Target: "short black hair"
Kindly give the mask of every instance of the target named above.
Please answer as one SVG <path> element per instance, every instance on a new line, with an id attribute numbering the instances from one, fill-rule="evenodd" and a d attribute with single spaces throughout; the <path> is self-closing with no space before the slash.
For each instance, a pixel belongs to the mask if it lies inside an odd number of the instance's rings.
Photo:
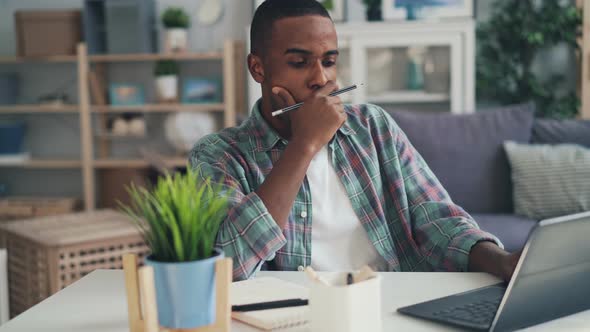
<path id="1" fill-rule="evenodd" d="M 271 37 L 271 32 L 274 22 L 281 19 L 291 17 L 297 17 L 311 15 L 318 15 L 331 19 L 329 14 L 322 4 L 315 0 L 265 0 L 256 10 L 251 24 L 250 35 L 250 53 L 260 55 L 265 49 L 266 43 Z"/>

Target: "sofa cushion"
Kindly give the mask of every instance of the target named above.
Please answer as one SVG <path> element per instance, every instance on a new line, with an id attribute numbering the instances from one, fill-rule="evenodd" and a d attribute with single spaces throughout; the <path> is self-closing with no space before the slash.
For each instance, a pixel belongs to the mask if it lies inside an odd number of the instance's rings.
<path id="1" fill-rule="evenodd" d="M 590 121 L 586 120 L 565 120 L 543 119 L 538 119 L 534 121 L 531 143 L 538 144 L 553 144 L 572 143 L 590 147 Z"/>
<path id="2" fill-rule="evenodd" d="M 526 143 L 530 141 L 534 112 L 532 104 L 526 104 L 462 115 L 452 115 L 448 113 L 414 113 L 398 111 L 392 113 L 393 117 L 415 147 L 426 161 L 450 195 L 453 201 L 471 213 L 513 213 L 512 188 L 509 165 L 502 144 L 507 140 Z"/>
<path id="3" fill-rule="evenodd" d="M 505 147 L 511 165 L 512 171 L 514 205 L 516 214 L 536 219 L 544 219 L 586 211 L 590 211 L 590 149 L 580 145 L 572 144 L 547 145 L 543 144 L 531 145 L 506 142 Z"/>
<path id="4" fill-rule="evenodd" d="M 477 222 L 481 229 L 490 233 L 498 237 L 503 244 L 505 249 L 509 252 L 513 252 L 521 249 L 525 244 L 530 232 L 535 226 L 537 224 L 537 220 L 532 219 L 509 214 L 473 214 L 472 217 Z"/>

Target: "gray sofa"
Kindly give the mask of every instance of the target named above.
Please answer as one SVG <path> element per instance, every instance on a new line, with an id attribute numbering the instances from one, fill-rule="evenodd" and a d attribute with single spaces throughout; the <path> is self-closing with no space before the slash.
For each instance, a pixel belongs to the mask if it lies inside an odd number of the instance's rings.
<path id="1" fill-rule="evenodd" d="M 530 231 L 538 221 L 514 214 L 510 166 L 503 145 L 504 141 L 509 140 L 522 143 L 543 144 L 575 143 L 590 147 L 590 121 L 534 119 L 534 107 L 531 103 L 461 115 L 453 115 L 446 113 L 429 113 L 397 111 L 393 110 L 389 112 L 437 176 L 454 201 L 472 215 L 481 228 L 497 236 L 504 244 L 506 249 L 511 252 L 522 248 Z"/>

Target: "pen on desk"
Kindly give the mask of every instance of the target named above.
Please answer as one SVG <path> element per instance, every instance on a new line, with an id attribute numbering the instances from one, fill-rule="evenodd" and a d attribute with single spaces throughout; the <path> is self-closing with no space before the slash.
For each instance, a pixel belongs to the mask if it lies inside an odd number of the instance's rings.
<path id="1" fill-rule="evenodd" d="M 295 104 L 285 108 L 272 112 L 271 115 L 274 117 L 281 114 L 294 110 L 302 106 L 304 102 L 300 102 L 300 103 Z M 357 88 L 357 84 L 350 86 L 345 88 L 334 91 L 333 92 L 328 95 L 330 96 L 334 96 L 353 90 Z M 362 83 L 358 85 L 363 85 Z"/>
<path id="2" fill-rule="evenodd" d="M 241 312 L 252 311 L 273 309 L 298 306 L 303 306 L 308 305 L 308 299 L 285 299 L 287 300 L 282 300 L 256 303 L 240 305 L 232 305 L 232 312 Z"/>

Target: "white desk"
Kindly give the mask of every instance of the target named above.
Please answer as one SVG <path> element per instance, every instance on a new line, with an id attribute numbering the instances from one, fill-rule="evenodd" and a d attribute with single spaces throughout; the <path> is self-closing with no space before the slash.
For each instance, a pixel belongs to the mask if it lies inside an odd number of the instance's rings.
<path id="1" fill-rule="evenodd" d="M 0 327 L 0 331 L 32 331 L 36 330 L 70 332 L 121 332 L 128 331 L 126 299 L 123 272 L 119 270 L 97 270 Z M 445 326 L 401 315 L 394 311 L 398 307 L 499 282 L 494 277 L 480 273 L 382 273 L 382 289 L 383 331 L 453 331 Z M 590 331 L 590 310 L 533 327 L 529 331 L 554 331 L 559 330 L 574 331 Z M 305 275 L 299 272 L 263 272 L 258 275 L 274 276 L 286 280 L 303 284 L 307 282 Z M 233 332 L 259 331 L 235 321 L 231 324 Z"/>

